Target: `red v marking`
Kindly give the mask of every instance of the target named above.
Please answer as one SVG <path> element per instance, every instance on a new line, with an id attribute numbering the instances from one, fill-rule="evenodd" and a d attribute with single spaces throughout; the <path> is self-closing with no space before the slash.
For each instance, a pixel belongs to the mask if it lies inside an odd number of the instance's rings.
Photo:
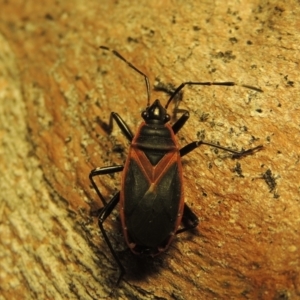
<path id="1" fill-rule="evenodd" d="M 152 165 L 147 157 L 144 152 L 138 149 L 132 149 L 132 154 L 131 154 L 138 163 L 145 176 L 146 176 L 149 182 L 153 184 L 159 181 L 159 179 L 163 176 L 165 172 L 164 171 L 168 169 L 173 163 L 178 161 L 177 160 L 179 155 L 178 151 L 171 151 L 166 153 L 158 163 L 154 166 Z"/>

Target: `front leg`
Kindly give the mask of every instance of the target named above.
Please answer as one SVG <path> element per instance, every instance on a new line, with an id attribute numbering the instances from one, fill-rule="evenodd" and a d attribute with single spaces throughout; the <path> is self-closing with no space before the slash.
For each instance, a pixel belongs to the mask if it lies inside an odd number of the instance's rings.
<path id="1" fill-rule="evenodd" d="M 105 130 L 110 135 L 113 129 L 113 120 L 115 121 L 120 129 L 127 139 L 131 142 L 134 136 L 132 132 L 126 123 L 120 116 L 118 113 L 112 112 L 111 111 L 110 117 L 109 124 L 108 124 L 104 122 L 99 118 L 98 117 L 98 122 L 104 131 Z"/>
<path id="2" fill-rule="evenodd" d="M 189 118 L 190 116 L 189 112 L 186 110 L 182 110 L 183 112 L 182 116 L 172 125 L 172 127 L 174 134 L 177 134 L 179 130 L 183 127 Z"/>

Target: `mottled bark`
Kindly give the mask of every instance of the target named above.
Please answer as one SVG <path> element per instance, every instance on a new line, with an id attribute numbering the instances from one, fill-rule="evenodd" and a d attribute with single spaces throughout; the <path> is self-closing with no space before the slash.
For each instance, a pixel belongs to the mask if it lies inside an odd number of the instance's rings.
<path id="1" fill-rule="evenodd" d="M 131 1 L 3 1 L 0 5 L 0 158 L 1 165 L 0 196 L 0 299 L 296 299 L 300 297 L 300 250 L 299 119 L 300 101 L 298 75 L 299 71 L 300 9 L 297 1 L 158 1 L 140 1 L 134 5 Z M 185 87 L 180 107 L 190 110 L 191 117 L 178 136 L 180 146 L 201 138 L 240 150 L 263 144 L 264 150 L 238 160 L 231 160 L 230 154 L 203 146 L 183 158 L 185 199 L 202 221 L 195 231 L 178 236 L 168 252 L 155 259 L 140 260 L 126 250 L 119 223 L 118 210 L 107 222 L 106 228 L 128 273 L 118 288 L 114 286 L 118 273 L 115 263 L 99 231 L 96 218 L 90 212 L 102 206 L 88 180 L 89 171 L 94 167 L 124 163 L 129 144 L 116 127 L 110 136 L 99 126 L 99 121 L 108 122 L 110 111 L 118 112 L 134 132 L 141 121 L 140 113 L 146 104 L 146 92 L 143 78 L 111 54 L 98 49 L 101 44 L 115 49 L 149 76 L 152 89 L 155 82 L 177 86 L 184 81 L 230 81 L 263 88 L 264 94 L 240 87 Z M 103 177 L 98 183 L 107 199 L 120 187 L 120 175 Z M 169 97 L 164 93 L 152 90 L 152 101 L 158 97 L 164 104 Z"/>

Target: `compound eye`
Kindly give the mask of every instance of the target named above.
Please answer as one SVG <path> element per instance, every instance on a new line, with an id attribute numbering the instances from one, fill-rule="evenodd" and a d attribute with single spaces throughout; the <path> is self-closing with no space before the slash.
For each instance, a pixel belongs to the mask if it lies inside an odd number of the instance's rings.
<path id="1" fill-rule="evenodd" d="M 147 111 L 143 111 L 141 115 L 144 120 L 148 119 L 149 117 L 149 113 L 148 115 Z"/>
<path id="2" fill-rule="evenodd" d="M 169 114 L 166 114 L 164 120 L 165 123 L 169 122 L 170 120 L 171 119 Z"/>

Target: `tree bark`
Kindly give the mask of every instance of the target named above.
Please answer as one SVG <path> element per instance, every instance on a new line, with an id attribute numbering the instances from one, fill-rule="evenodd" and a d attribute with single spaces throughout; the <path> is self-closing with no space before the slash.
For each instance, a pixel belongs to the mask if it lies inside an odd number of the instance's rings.
<path id="1" fill-rule="evenodd" d="M 0 200 L 0 299 L 295 299 L 300 297 L 300 256 L 299 119 L 300 101 L 298 76 L 299 68 L 299 3 L 295 1 L 206 1 L 143 1 L 133 4 L 129 1 L 33 1 L 1 0 L 0 5 L 0 92 L 0 159 L 1 163 Z M 102 206 L 88 179 L 89 171 L 98 166 L 123 164 L 128 152 L 128 142 L 116 126 L 109 136 L 98 123 L 108 123 L 111 111 L 119 113 L 134 133 L 141 121 L 140 114 L 147 102 L 145 85 L 142 77 L 113 55 L 100 49 L 100 44 L 115 49 L 150 78 L 151 88 L 159 82 L 165 86 L 177 86 L 185 81 L 234 81 L 240 85 L 248 85 L 263 88 L 263 93 L 240 87 L 184 87 L 180 107 L 190 111 L 191 117 L 178 135 L 179 144 L 183 146 L 192 141 L 202 139 L 238 150 L 264 145 L 263 151 L 235 160 L 227 153 L 202 146 L 183 158 L 185 200 L 202 221 L 195 231 L 179 235 L 166 253 L 154 259 L 139 259 L 128 251 L 123 238 L 117 209 L 104 225 L 127 272 L 119 287 L 114 287 L 118 274 L 117 266 L 100 232 L 93 213 Z M 102 177 L 97 183 L 108 200 L 120 187 L 120 175 Z M 152 90 L 151 102 L 158 97 L 164 104 L 168 99 L 168 94 Z"/>

